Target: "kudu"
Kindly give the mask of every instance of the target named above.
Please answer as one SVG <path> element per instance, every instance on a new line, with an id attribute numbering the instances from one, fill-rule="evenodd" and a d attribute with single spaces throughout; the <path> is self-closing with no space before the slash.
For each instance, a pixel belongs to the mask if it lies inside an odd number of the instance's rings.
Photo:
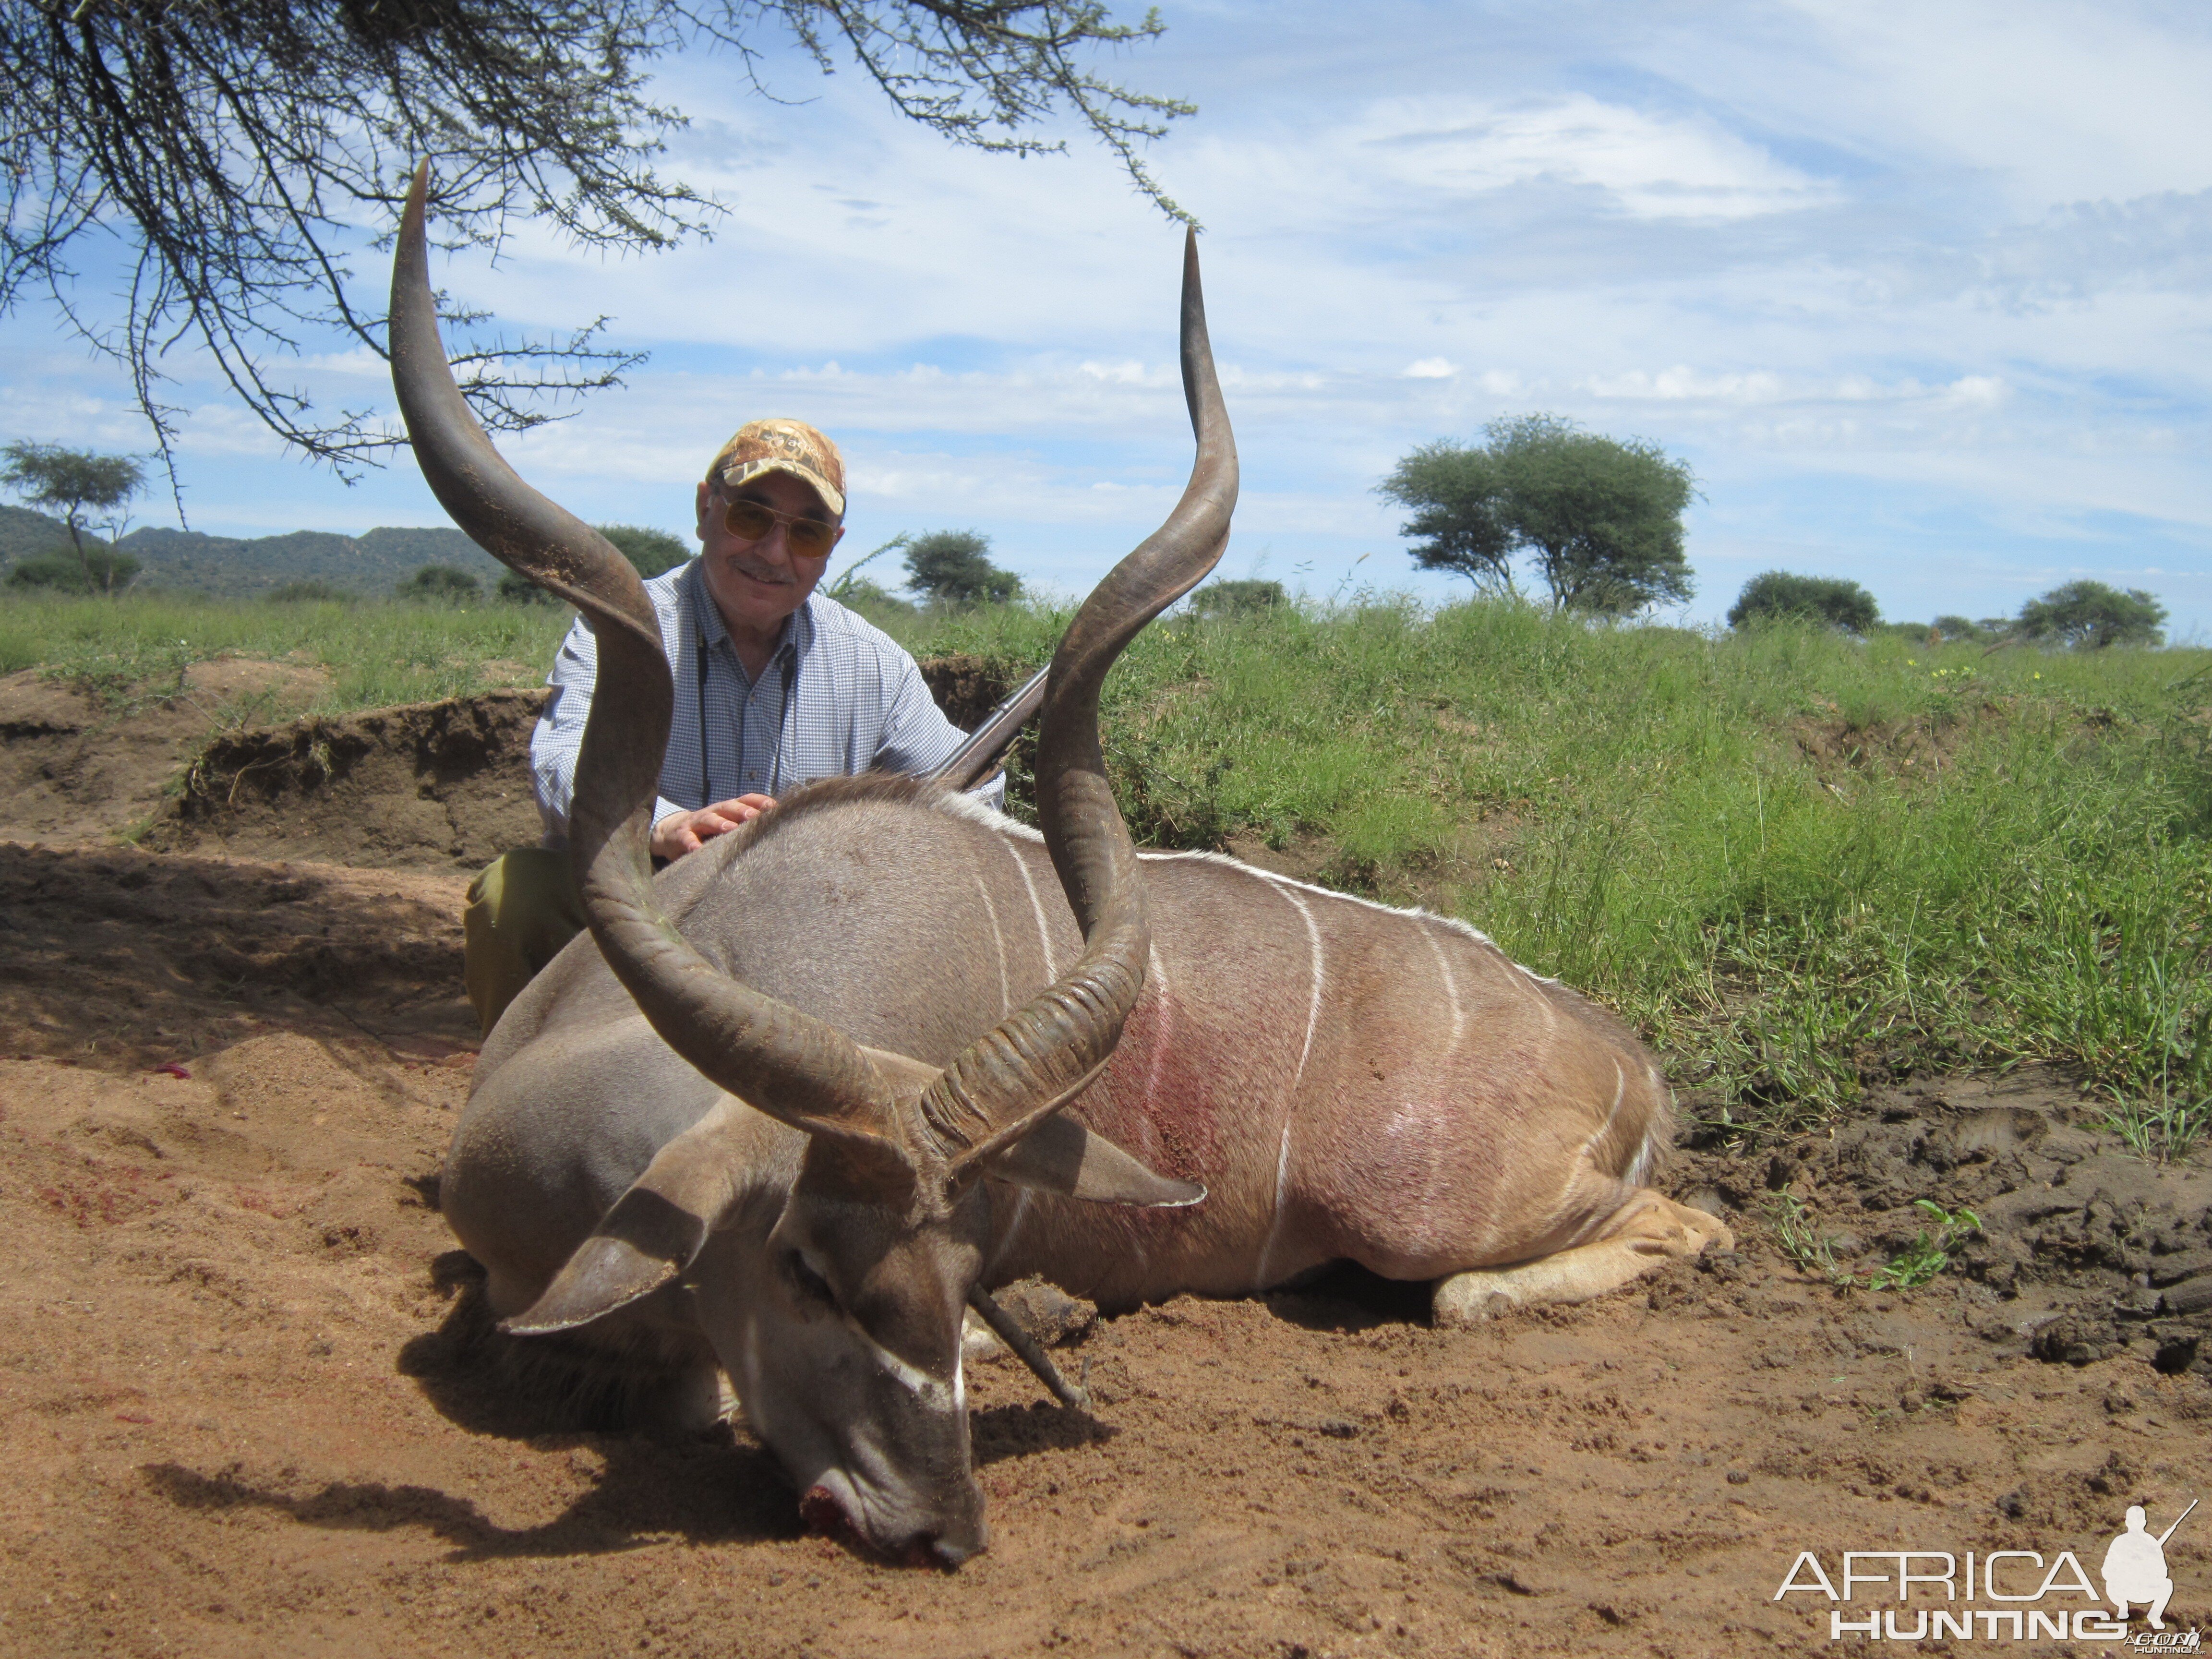
<path id="1" fill-rule="evenodd" d="M 1127 641 L 1219 557 L 1237 494 L 1237 461 L 1207 342 L 1194 241 L 1186 245 L 1181 356 L 1198 459 L 1175 511 L 1085 602 L 1052 659 L 1036 766 L 1041 836 L 938 785 L 884 775 L 819 783 L 653 877 L 645 844 L 672 696 L 655 618 L 626 561 L 503 464 L 453 388 L 428 284 L 419 175 L 400 234 L 391 317 L 394 379 L 421 468 L 452 516 L 495 556 L 579 607 L 598 631 L 600 671 L 577 774 L 572 846 L 591 926 L 510 1007 L 486 1042 L 441 1182 L 441 1205 L 510 1333 L 559 1334 L 666 1380 L 660 1407 L 704 1425 L 729 1404 L 722 1379 L 797 1483 L 806 1513 L 896 1558 L 957 1563 L 985 1544 L 962 1381 L 963 1311 L 972 1291 L 1037 1273 L 1114 1310 L 1178 1293 L 1246 1294 L 1346 1257 L 1391 1278 L 1434 1279 L 1439 1318 L 1468 1321 L 1525 1301 L 1581 1299 L 1727 1234 L 1718 1222 L 1640 1185 L 1668 1141 L 1668 1099 L 1657 1067 L 1627 1030 L 1571 992 L 1516 966 L 1470 927 L 1342 896 L 1206 854 L 1136 854 L 1106 781 L 1096 723 L 1103 677 Z"/>

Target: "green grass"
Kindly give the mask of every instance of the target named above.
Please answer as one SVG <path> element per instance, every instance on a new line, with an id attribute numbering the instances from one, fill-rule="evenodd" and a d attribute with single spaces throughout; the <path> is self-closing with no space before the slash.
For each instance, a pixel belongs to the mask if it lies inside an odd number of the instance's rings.
<path id="1" fill-rule="evenodd" d="M 106 696 L 119 709 L 132 699 L 173 692 L 189 663 L 228 654 L 294 660 L 325 668 L 331 678 L 327 692 L 270 708 L 270 718 L 434 700 L 498 686 L 540 684 L 569 618 L 563 607 L 490 602 L 466 608 L 386 601 L 298 604 L 210 599 L 157 593 L 106 599 L 10 595 L 0 599 L 0 674 L 40 666 Z"/>
<path id="2" fill-rule="evenodd" d="M 2204 1129 L 2212 1096 L 2212 652 L 2064 653 L 1845 638 L 1800 626 L 1718 636 L 1661 627 L 1594 628 L 1523 607 L 1380 603 L 1158 624 L 1138 639 L 1109 684 L 1102 719 L 1118 792 L 1140 842 L 1215 847 L 1249 836 L 1296 853 L 1323 879 L 1394 902 L 1419 902 L 1468 918 L 1526 964 L 1587 990 L 1621 1012 L 1666 1052 L 1691 1110 L 1721 1133 L 1749 1136 L 1799 1129 L 1851 1103 L 1867 1082 L 1911 1068 L 2053 1060 L 2073 1066 L 2146 1157 L 2178 1155 Z M 151 599 L 0 602 L 0 672 L 38 664 L 121 690 L 224 651 L 320 661 L 331 670 L 333 710 L 538 680 L 566 620 L 555 607 L 218 605 Z M 1068 613 L 1024 605 L 884 620 L 919 656 L 970 652 L 1019 670 L 1044 661 Z"/>
<path id="3" fill-rule="evenodd" d="M 2073 1064 L 2146 1156 L 2185 1151 L 2212 1109 L 2212 680 L 2204 651 L 2063 654 L 1850 640 L 1797 626 L 1717 637 L 1658 627 L 1597 629 L 1526 608 L 1472 605 L 1428 616 L 1403 603 L 1158 627 L 1139 639 L 1109 687 L 1103 719 L 1121 798 L 1141 840 L 1212 846 L 1242 833 L 1321 847 L 1325 878 L 1392 902 L 1420 901 L 1469 918 L 1519 960 L 1591 992 L 1626 1013 L 1669 1054 L 1692 1109 L 1724 1133 L 1778 1132 L 1808 1124 L 1853 1100 L 1867 1081 L 1917 1066 L 1997 1066 L 2031 1057 Z M 1017 617 L 916 630 L 914 647 L 991 650 L 990 628 L 1024 661 L 1039 659 L 1050 629 Z"/>

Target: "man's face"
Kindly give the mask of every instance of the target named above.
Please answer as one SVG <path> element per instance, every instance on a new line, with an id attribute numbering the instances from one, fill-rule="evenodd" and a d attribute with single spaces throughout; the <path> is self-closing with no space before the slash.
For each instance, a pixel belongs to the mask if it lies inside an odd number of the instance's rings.
<path id="1" fill-rule="evenodd" d="M 810 558 L 793 554 L 785 525 L 778 521 L 764 537 L 749 542 L 732 534 L 724 524 L 724 511 L 730 499 L 754 501 L 786 515 L 833 522 L 832 516 L 811 487 L 785 473 L 768 473 L 750 480 L 726 496 L 717 484 L 702 482 L 697 490 L 697 529 L 703 545 L 703 580 L 732 635 L 761 643 L 772 640 L 788 617 L 806 600 L 826 568 L 830 553 Z"/>

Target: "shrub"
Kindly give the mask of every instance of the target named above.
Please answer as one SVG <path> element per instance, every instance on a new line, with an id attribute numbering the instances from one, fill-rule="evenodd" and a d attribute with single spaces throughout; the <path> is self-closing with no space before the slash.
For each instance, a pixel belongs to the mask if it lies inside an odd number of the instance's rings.
<path id="1" fill-rule="evenodd" d="M 1824 622 L 1855 634 L 1866 635 L 1879 621 L 1879 608 L 1874 598 L 1858 583 L 1843 579 L 1804 576 L 1781 571 L 1762 573 L 1747 582 L 1726 618 L 1731 627 L 1741 627 L 1756 621 L 1794 617 Z"/>
<path id="2" fill-rule="evenodd" d="M 7 575 L 7 586 L 20 589 L 43 589 L 74 593 L 118 592 L 129 586 L 141 569 L 140 562 L 131 554 L 95 544 L 85 548 L 82 556 L 65 548 L 22 557 Z"/>
<path id="3" fill-rule="evenodd" d="M 872 580 L 859 578 L 840 584 L 830 595 L 842 604 L 875 620 L 885 616 L 910 617 L 916 614 L 917 606 L 893 594 Z"/>
<path id="4" fill-rule="evenodd" d="M 332 603 L 351 605 L 358 602 L 361 595 L 325 580 L 311 579 L 289 582 L 265 595 L 269 602 L 284 604 Z"/>
<path id="5" fill-rule="evenodd" d="M 404 599 L 458 605 L 482 599 L 482 587 L 475 574 L 451 565 L 426 565 L 397 585 L 396 594 Z"/>
<path id="6" fill-rule="evenodd" d="M 1280 582 L 1249 579 L 1218 580 L 1199 589 L 1191 596 L 1191 610 L 1195 615 L 1228 617 L 1247 615 L 1286 603 L 1286 596 Z"/>
<path id="7" fill-rule="evenodd" d="M 502 573 L 495 588 L 497 597 L 503 601 L 527 604 L 550 604 L 556 601 L 556 596 L 538 584 L 512 570 Z"/>

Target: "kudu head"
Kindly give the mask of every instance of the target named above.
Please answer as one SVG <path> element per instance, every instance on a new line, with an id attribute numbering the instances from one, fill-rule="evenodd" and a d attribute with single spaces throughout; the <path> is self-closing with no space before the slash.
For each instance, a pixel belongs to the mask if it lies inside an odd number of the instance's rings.
<path id="1" fill-rule="evenodd" d="M 393 276 L 390 344 L 399 401 L 423 475 L 456 522 L 501 562 L 577 606 L 598 635 L 599 680 L 580 751 L 571 819 L 572 855 L 597 946 L 661 1039 L 726 1094 L 694 1127 L 668 1143 L 510 1331 L 528 1334 L 575 1328 L 688 1275 L 701 1323 L 736 1383 L 750 1420 L 799 1483 L 811 1519 L 844 1525 L 891 1558 L 956 1564 L 984 1546 L 981 1495 L 973 1476 L 961 1367 L 962 1315 L 983 1260 L 992 1179 L 1094 1201 L 1159 1206 L 1198 1202 L 1204 1189 L 1158 1176 L 1060 1110 L 1103 1069 L 1143 985 L 1150 939 L 1134 851 L 1105 777 L 1097 726 L 1104 674 L 1137 631 L 1211 570 L 1224 545 L 1237 488 L 1237 461 L 1207 342 L 1194 240 L 1185 243 L 1182 371 L 1199 451 L 1188 489 L 1163 526 L 1112 570 L 1078 611 L 1051 663 L 1036 766 L 1039 818 L 1085 945 L 1073 969 L 942 1067 L 858 1046 L 842 1032 L 720 972 L 680 937 L 654 898 L 647 841 L 673 698 L 656 617 L 630 564 L 599 534 L 531 489 L 500 459 L 455 387 L 440 342 L 424 246 L 427 167 L 417 173 L 403 222 Z M 761 1125 L 763 1113 L 807 1137 L 797 1170 L 761 1248 L 736 1213 L 757 1195 Z M 719 1252 L 742 1250 L 735 1271 L 715 1271 Z"/>

